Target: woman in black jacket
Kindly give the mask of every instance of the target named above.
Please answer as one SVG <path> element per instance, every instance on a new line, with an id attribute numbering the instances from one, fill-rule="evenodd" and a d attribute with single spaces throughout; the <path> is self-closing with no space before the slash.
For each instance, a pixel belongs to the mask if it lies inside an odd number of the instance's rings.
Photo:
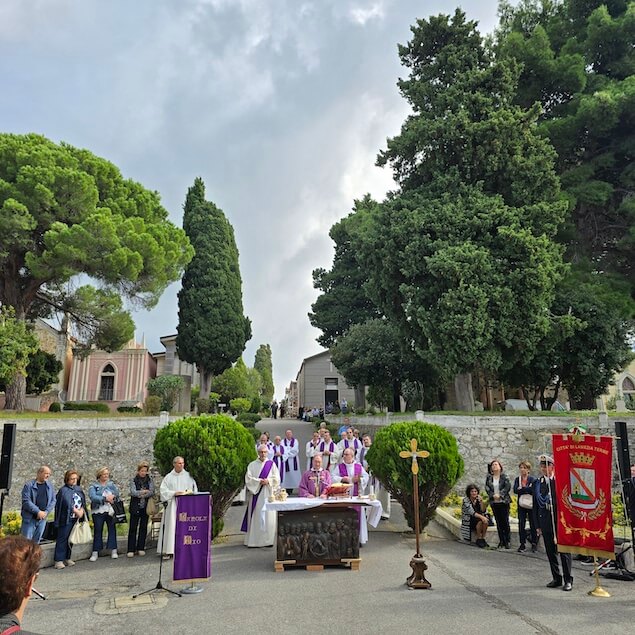
<path id="1" fill-rule="evenodd" d="M 498 459 L 494 459 L 488 466 L 488 473 L 485 483 L 485 487 L 495 519 L 499 540 L 498 548 L 511 548 L 511 534 L 509 520 L 509 514 L 511 499 L 510 493 L 511 489 L 511 483 L 508 477 L 504 474 L 502 464 Z"/>

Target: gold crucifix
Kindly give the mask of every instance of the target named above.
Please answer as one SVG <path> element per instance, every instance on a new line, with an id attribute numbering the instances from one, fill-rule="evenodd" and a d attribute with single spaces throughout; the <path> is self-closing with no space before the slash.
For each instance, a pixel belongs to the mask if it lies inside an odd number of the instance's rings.
<path id="1" fill-rule="evenodd" d="M 413 497 L 415 524 L 416 552 L 410 564 L 413 570 L 413 574 L 408 578 L 406 582 L 409 587 L 414 588 L 428 589 L 432 585 L 426 580 L 424 572 L 427 567 L 421 555 L 420 549 L 419 510 L 418 477 L 419 468 L 418 461 L 419 458 L 425 459 L 431 455 L 427 450 L 417 450 L 417 439 L 412 438 L 410 442 L 410 451 L 402 451 L 398 453 L 400 457 L 406 459 L 411 459 L 411 470 L 413 477 Z"/>

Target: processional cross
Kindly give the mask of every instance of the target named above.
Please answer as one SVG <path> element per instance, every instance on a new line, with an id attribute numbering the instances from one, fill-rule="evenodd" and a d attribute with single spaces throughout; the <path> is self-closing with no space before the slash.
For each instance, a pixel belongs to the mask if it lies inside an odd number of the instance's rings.
<path id="1" fill-rule="evenodd" d="M 413 476 L 413 494 L 416 544 L 416 552 L 410 561 L 410 565 L 413 571 L 412 575 L 407 578 L 406 583 L 409 587 L 414 588 L 427 589 L 431 588 L 431 584 L 425 577 L 425 571 L 427 567 L 420 551 L 420 538 L 418 476 L 419 471 L 418 458 L 425 459 L 431 454 L 425 450 L 417 450 L 417 439 L 413 438 L 410 442 L 410 451 L 400 451 L 399 456 L 405 459 L 411 459 L 411 469 Z"/>

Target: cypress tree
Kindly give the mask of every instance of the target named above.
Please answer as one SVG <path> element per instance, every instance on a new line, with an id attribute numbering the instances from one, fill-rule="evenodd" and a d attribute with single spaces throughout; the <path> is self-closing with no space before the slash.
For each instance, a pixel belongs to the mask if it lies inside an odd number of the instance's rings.
<path id="1" fill-rule="evenodd" d="M 208 397 L 213 376 L 226 370 L 239 358 L 251 336 L 251 322 L 243 313 L 241 281 L 237 249 L 232 226 L 220 209 L 211 202 L 205 200 L 205 187 L 202 179 L 196 178 L 193 185 L 188 191 L 184 207 L 184 229 L 195 250 L 195 256 L 187 267 L 182 280 L 182 288 L 178 294 L 179 318 L 176 341 L 179 358 L 196 365 L 201 376 L 201 397 Z"/>

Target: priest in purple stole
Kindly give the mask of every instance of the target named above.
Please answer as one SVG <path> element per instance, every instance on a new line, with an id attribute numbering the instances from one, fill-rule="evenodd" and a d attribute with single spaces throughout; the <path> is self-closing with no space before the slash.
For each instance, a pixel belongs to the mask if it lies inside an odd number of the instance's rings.
<path id="1" fill-rule="evenodd" d="M 363 493 L 367 486 L 369 478 L 368 474 L 361 464 L 355 461 L 355 454 L 353 448 L 349 447 L 344 450 L 343 455 L 343 463 L 338 465 L 333 474 L 333 482 L 352 483 L 353 487 L 351 492 L 351 496 L 358 496 Z M 360 522 L 360 544 L 365 544 L 368 540 L 368 531 L 365 513 L 358 507 Z"/>
<path id="2" fill-rule="evenodd" d="M 268 459 L 269 450 L 265 444 L 258 447 L 258 458 L 248 465 L 245 481 L 247 492 L 247 503 L 241 531 L 246 532 L 244 544 L 249 547 L 258 547 L 271 546 L 275 543 L 276 533 L 276 512 L 265 512 L 263 521 L 262 508 L 267 500 L 280 485 L 280 474 L 272 459 Z"/>
<path id="3" fill-rule="evenodd" d="M 331 484 L 331 475 L 329 471 L 322 468 L 322 454 L 316 454 L 313 458 L 313 464 L 312 468 L 306 471 L 303 475 L 299 485 L 299 489 L 298 493 L 300 497 L 315 498 L 321 497 L 326 498 L 326 492 Z"/>

